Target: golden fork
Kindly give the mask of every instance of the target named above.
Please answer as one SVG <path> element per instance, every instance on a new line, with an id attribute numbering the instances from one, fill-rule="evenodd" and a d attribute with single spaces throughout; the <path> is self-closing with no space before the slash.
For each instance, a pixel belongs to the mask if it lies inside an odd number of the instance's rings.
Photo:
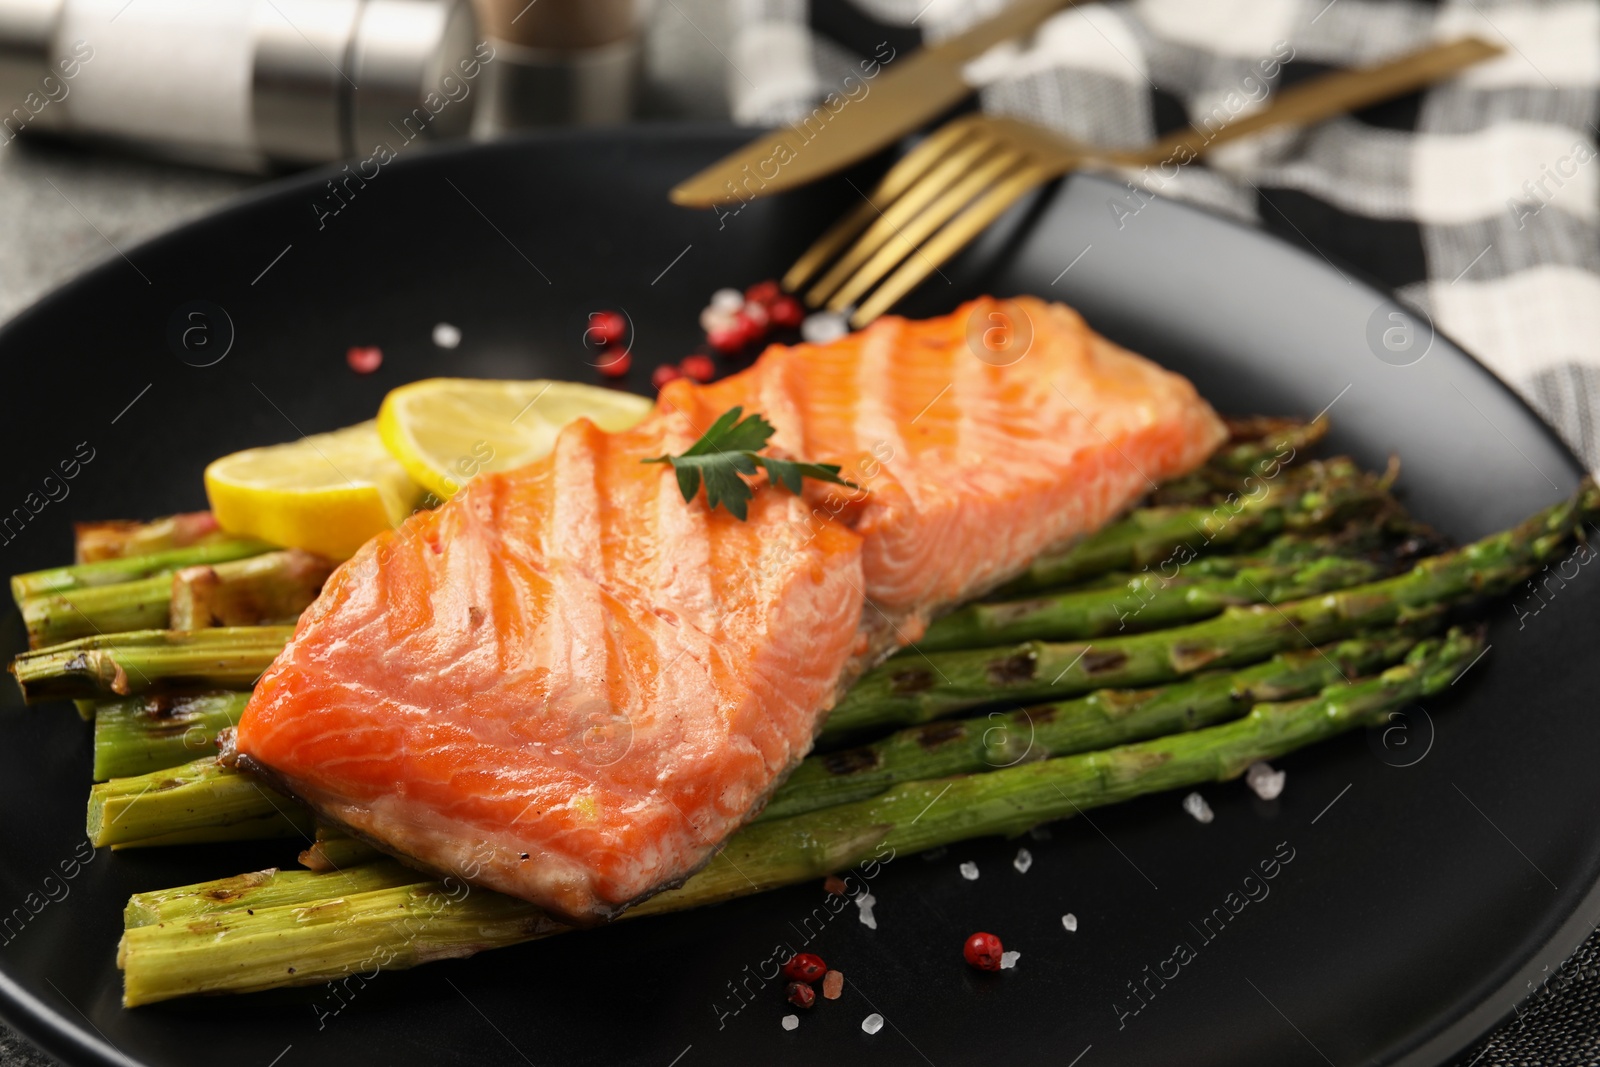
<path id="1" fill-rule="evenodd" d="M 1124 167 L 1189 162 L 1221 144 L 1273 127 L 1307 125 L 1420 89 L 1503 51 L 1497 45 L 1469 37 L 1420 49 L 1384 63 L 1320 76 L 1275 94 L 1265 108 L 1239 117 L 1215 129 L 1189 128 L 1134 150 L 1104 149 L 1077 143 L 1055 132 L 1014 119 L 973 114 L 960 117 L 934 131 L 892 167 L 868 196 L 800 256 L 781 281 L 785 289 L 794 293 L 820 272 L 805 294 L 806 303 L 839 311 L 856 305 L 849 321 L 858 328 L 874 320 L 941 266 L 1028 191 L 1090 162 Z"/>

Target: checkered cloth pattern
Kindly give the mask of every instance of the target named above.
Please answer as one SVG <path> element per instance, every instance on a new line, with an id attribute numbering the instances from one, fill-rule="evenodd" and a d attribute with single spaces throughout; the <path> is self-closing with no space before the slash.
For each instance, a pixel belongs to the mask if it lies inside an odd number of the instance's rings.
<path id="1" fill-rule="evenodd" d="M 1470 34 L 1503 46 L 1504 53 L 1435 88 L 1301 131 L 1273 133 L 1224 146 L 1168 179 L 1156 168 L 1120 174 L 1141 191 L 1185 200 L 1262 227 L 1387 286 L 1524 395 L 1592 469 L 1600 470 L 1600 127 L 1600 1 L 1442 0 L 1140 0 L 1087 5 L 1059 13 L 1026 42 L 1003 46 L 967 69 L 983 110 L 1024 118 L 1100 146 L 1138 146 L 1175 129 L 1256 106 L 1275 90 L 1332 69 L 1379 61 L 1434 41 Z M 1003 0 L 734 0 L 729 107 L 737 121 L 763 126 L 798 119 L 884 41 L 900 50 L 949 36 L 1005 5 Z"/>

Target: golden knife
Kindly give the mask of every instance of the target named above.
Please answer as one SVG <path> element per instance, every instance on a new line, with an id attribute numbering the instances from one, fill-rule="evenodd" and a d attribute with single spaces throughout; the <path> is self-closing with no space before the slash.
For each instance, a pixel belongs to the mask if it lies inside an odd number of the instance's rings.
<path id="1" fill-rule="evenodd" d="M 925 47 L 904 59 L 890 59 L 876 79 L 860 81 L 867 89 L 857 97 L 835 92 L 801 121 L 768 133 L 676 186 L 669 194 L 674 204 L 703 207 L 749 200 L 797 187 L 850 165 L 878 151 L 959 102 L 973 90 L 963 79 L 961 67 L 996 44 L 1025 34 L 1054 13 L 1085 0 L 1019 0 L 996 15 L 951 38 Z"/>

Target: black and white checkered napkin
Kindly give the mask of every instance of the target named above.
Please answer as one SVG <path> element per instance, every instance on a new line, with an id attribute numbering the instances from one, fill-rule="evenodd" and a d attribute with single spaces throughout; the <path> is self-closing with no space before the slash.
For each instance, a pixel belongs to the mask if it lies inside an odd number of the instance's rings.
<path id="1" fill-rule="evenodd" d="M 1237 114 L 1275 89 L 1333 68 L 1378 61 L 1436 40 L 1470 34 L 1504 46 L 1506 53 L 1424 93 L 1299 131 L 1270 134 L 1223 147 L 1169 179 L 1152 170 L 1121 175 L 1137 186 L 1247 220 L 1382 281 L 1519 390 L 1594 469 L 1600 469 L 1600 219 L 1600 0 L 1446 0 L 1437 4 L 1391 0 L 1140 0 L 1082 6 L 1056 15 L 1028 41 L 992 52 L 968 70 L 984 110 L 1028 119 L 1097 145 L 1134 146 L 1213 114 Z M 884 41 L 901 50 L 949 36 L 1004 5 L 1002 0 L 735 0 L 729 93 L 735 120 L 761 126 L 798 119 Z"/>

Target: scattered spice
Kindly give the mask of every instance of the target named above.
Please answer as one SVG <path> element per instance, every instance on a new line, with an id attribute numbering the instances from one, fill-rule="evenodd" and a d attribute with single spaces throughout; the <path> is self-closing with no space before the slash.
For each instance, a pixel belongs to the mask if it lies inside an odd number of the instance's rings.
<path id="1" fill-rule="evenodd" d="M 830 875 L 824 881 L 824 887 L 825 891 L 832 895 L 839 896 L 848 896 L 847 885 L 844 880 L 835 875 Z"/>
<path id="2" fill-rule="evenodd" d="M 682 359 L 678 369 L 681 374 L 697 382 L 704 383 L 710 382 L 715 376 L 716 371 L 715 366 L 711 358 L 702 354 L 695 354 Z"/>
<path id="3" fill-rule="evenodd" d="M 1033 857 L 1030 851 L 1025 848 L 1020 848 L 1013 862 L 1014 868 L 1020 873 L 1025 873 L 1031 868 L 1033 861 Z"/>
<path id="4" fill-rule="evenodd" d="M 1000 969 L 1011 969 L 1015 967 L 1017 962 L 1020 958 L 1020 952 L 1014 951 L 1006 951 L 1002 953 L 999 965 Z"/>
<path id="5" fill-rule="evenodd" d="M 462 339 L 462 334 L 459 328 L 449 323 L 442 322 L 435 325 L 432 332 L 432 341 L 437 347 L 449 350 L 458 347 Z"/>
<path id="6" fill-rule="evenodd" d="M 772 328 L 793 329 L 802 326 L 805 317 L 803 307 L 797 299 L 783 292 L 777 282 L 769 280 L 754 284 L 743 292 L 730 288 L 720 289 L 713 293 L 709 303 L 700 313 L 699 322 L 711 348 L 724 355 L 737 354 L 747 346 L 763 339 Z"/>
<path id="7" fill-rule="evenodd" d="M 791 981 L 786 988 L 786 998 L 788 1002 L 803 1009 L 809 1009 L 813 1007 L 816 1001 L 816 994 L 811 985 L 801 981 Z"/>
<path id="8" fill-rule="evenodd" d="M 662 364 L 655 368 L 651 377 L 652 385 L 659 391 L 667 384 L 683 376 L 678 367 L 670 364 Z"/>
<path id="9" fill-rule="evenodd" d="M 1182 801 L 1183 808 L 1197 821 L 1203 824 L 1210 824 L 1214 819 L 1214 813 L 1203 797 L 1197 792 L 1191 792 Z"/>
<path id="10" fill-rule="evenodd" d="M 1256 761 L 1247 769 L 1245 779 L 1248 786 L 1260 799 L 1268 801 L 1275 800 L 1282 793 L 1286 780 L 1286 771 L 1275 770 L 1264 761 Z"/>
<path id="11" fill-rule="evenodd" d="M 626 349 L 611 349 L 601 353 L 596 367 L 600 374 L 606 377 L 615 378 L 625 375 L 631 367 L 631 355 Z"/>
<path id="12" fill-rule="evenodd" d="M 999 938 L 995 935 L 985 932 L 979 932 L 971 935 L 966 941 L 963 948 L 963 955 L 967 963 L 974 968 L 983 971 L 998 971 L 1002 965 L 1003 946 Z"/>
<path id="13" fill-rule="evenodd" d="M 859 921 L 870 929 L 878 929 L 873 910 L 876 900 L 872 894 L 864 893 L 854 898 L 859 910 Z"/>
<path id="14" fill-rule="evenodd" d="M 768 309 L 771 325 L 785 329 L 794 329 L 800 327 L 804 318 L 803 306 L 796 298 L 782 294 L 769 305 Z"/>
<path id="15" fill-rule="evenodd" d="M 1061 920 L 1064 928 L 1067 932 L 1076 932 L 1078 929 L 1078 920 L 1074 913 L 1068 913 L 1063 915 Z"/>
<path id="16" fill-rule="evenodd" d="M 783 1028 L 787 1031 L 793 1031 L 799 1026 L 799 1020 L 798 1015 L 790 1014 L 784 1016 L 781 1021 Z"/>
<path id="17" fill-rule="evenodd" d="M 793 981 L 808 983 L 816 981 L 825 975 L 827 968 L 823 960 L 817 955 L 810 953 L 799 953 L 786 962 L 782 968 L 782 974 Z"/>
<path id="18" fill-rule="evenodd" d="M 625 336 L 627 327 L 625 318 L 618 312 L 610 310 L 603 310 L 590 313 L 585 337 L 603 347 L 620 343 Z"/>
<path id="19" fill-rule="evenodd" d="M 347 349 L 346 357 L 348 366 L 358 374 L 369 374 L 374 372 L 382 365 L 383 355 L 381 348 L 374 346 L 353 346 Z"/>
<path id="20" fill-rule="evenodd" d="M 841 998 L 844 981 L 842 972 L 835 970 L 829 970 L 824 977 L 822 992 L 823 997 L 830 1000 L 836 1000 Z"/>
<path id="21" fill-rule="evenodd" d="M 814 344 L 824 344 L 839 339 L 849 332 L 848 323 L 842 315 L 828 311 L 819 311 L 804 317 L 800 325 L 801 336 L 806 342 Z"/>
<path id="22" fill-rule="evenodd" d="M 866 1016 L 861 1025 L 862 1030 L 868 1034 L 875 1034 L 881 1030 L 884 1024 L 884 1017 L 880 1014 L 875 1012 Z"/>
<path id="23" fill-rule="evenodd" d="M 960 864 L 959 871 L 962 877 L 968 881 L 979 879 L 979 871 L 975 862 L 967 861 Z"/>

